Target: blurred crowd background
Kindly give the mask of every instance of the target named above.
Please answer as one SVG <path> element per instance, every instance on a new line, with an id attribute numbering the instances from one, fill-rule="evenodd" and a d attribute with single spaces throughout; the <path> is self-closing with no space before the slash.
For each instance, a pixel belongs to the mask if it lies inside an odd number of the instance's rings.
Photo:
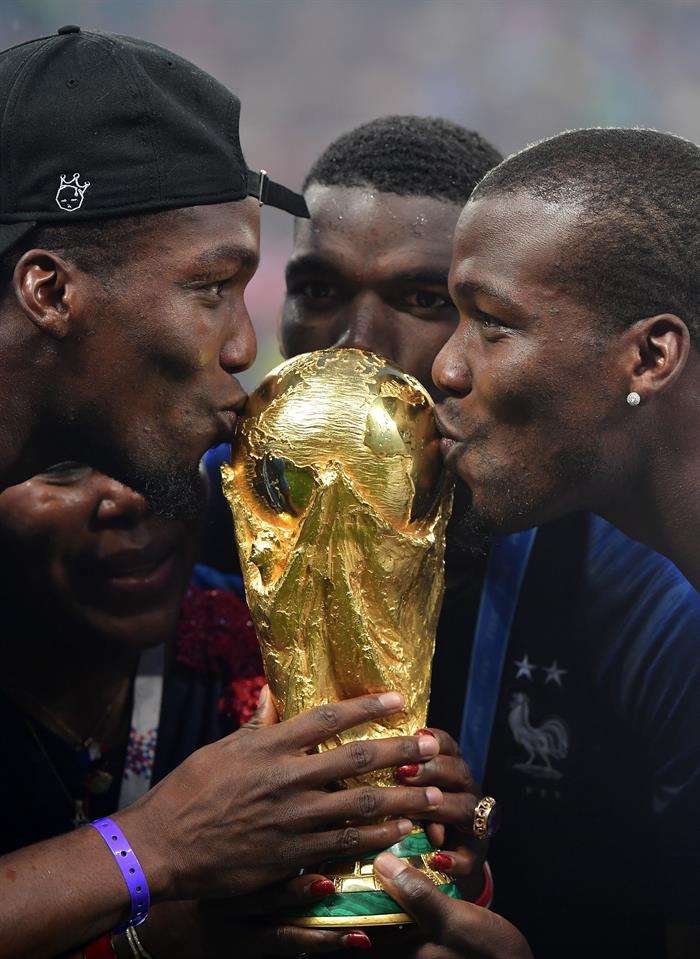
<path id="1" fill-rule="evenodd" d="M 700 2 L 693 0 L 371 0 L 0 0 L 0 40 L 3 48 L 53 31 L 67 23 L 141 37 L 165 46 L 194 61 L 236 92 L 243 101 L 241 137 L 248 164 L 264 168 L 281 181 L 297 188 L 315 157 L 335 136 L 370 118 L 391 113 L 441 115 L 478 130 L 506 153 L 566 128 L 596 125 L 647 125 L 700 141 Z M 259 333 L 259 359 L 244 379 L 250 389 L 279 359 L 274 331 L 283 291 L 283 270 L 291 243 L 292 219 L 277 211 L 263 210 L 262 266 L 251 287 L 248 302 Z"/>

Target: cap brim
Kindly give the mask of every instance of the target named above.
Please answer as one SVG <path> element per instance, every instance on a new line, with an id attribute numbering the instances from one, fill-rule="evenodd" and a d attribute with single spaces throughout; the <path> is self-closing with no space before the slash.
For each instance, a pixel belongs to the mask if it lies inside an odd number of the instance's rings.
<path id="1" fill-rule="evenodd" d="M 0 223 L 0 254 L 4 254 L 24 236 L 37 226 L 37 221 L 22 221 L 13 223 Z"/>

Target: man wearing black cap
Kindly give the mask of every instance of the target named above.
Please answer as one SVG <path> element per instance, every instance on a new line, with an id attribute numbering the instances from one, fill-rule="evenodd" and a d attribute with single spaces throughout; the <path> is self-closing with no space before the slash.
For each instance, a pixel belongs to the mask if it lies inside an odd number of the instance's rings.
<path id="1" fill-rule="evenodd" d="M 22 479 L 58 458 L 82 457 L 144 493 L 163 510 L 179 509 L 195 478 L 200 455 L 217 439 L 228 436 L 244 395 L 229 374 L 245 368 L 255 356 L 255 339 L 243 301 L 243 290 L 258 263 L 258 201 L 306 216 L 303 198 L 246 167 L 238 137 L 240 101 L 212 78 L 176 56 L 145 42 L 93 33 L 68 25 L 52 36 L 15 47 L 0 56 L 0 100 L 3 118 L 0 182 L 0 252 L 4 256 L 2 371 L 0 378 L 0 475 L 4 483 Z M 172 336 L 189 327 L 190 339 Z"/>
<path id="2" fill-rule="evenodd" d="M 239 100 L 190 63 L 149 43 L 65 27 L 57 35 L 32 41 L 0 54 L 0 256 L 0 489 L 62 459 L 85 460 L 144 493 L 161 512 L 172 513 L 190 506 L 200 457 L 215 441 L 229 438 L 245 394 L 231 374 L 246 368 L 255 356 L 255 338 L 242 296 L 258 259 L 259 203 L 267 202 L 300 216 L 307 215 L 303 199 L 245 166 L 238 138 Z M 421 817 L 430 804 L 426 789 L 415 787 L 375 790 L 370 805 L 381 825 L 337 828 L 338 822 L 367 820 L 366 790 L 326 792 L 324 786 L 355 772 L 427 759 L 440 749 L 432 736 L 368 742 L 366 749 L 309 755 L 329 734 L 401 709 L 402 696 L 388 693 L 328 706 L 278 725 L 268 696 L 250 727 L 198 751 L 134 805 L 97 825 L 11 853 L 1 859 L 0 955 L 48 957 L 93 939 L 119 923 L 133 928 L 153 902 L 243 895 L 294 874 L 306 863 L 391 845 L 413 827 L 403 816 Z M 341 932 L 285 931 L 275 942 L 290 951 L 348 946 Z M 286 902 L 308 898 L 308 877 L 298 880 Z M 98 940 L 89 955 L 108 955 L 110 941 Z"/>

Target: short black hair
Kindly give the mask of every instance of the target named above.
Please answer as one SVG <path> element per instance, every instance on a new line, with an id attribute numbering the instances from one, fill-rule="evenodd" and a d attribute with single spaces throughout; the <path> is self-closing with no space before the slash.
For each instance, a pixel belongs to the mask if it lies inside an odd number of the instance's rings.
<path id="1" fill-rule="evenodd" d="M 492 194 L 526 192 L 548 202 L 566 203 L 580 208 L 580 225 L 565 261 L 556 263 L 554 276 L 570 286 L 585 304 L 598 312 L 608 328 L 619 329 L 646 317 L 670 312 L 684 320 L 697 344 L 700 328 L 700 146 L 677 136 L 648 129 L 595 128 L 569 131 L 530 146 L 508 158 L 484 177 L 472 195 L 473 203 Z"/>
<path id="2" fill-rule="evenodd" d="M 312 166 L 303 184 L 304 191 L 312 183 L 329 186 L 355 187 L 369 185 L 380 191 L 406 196 L 428 196 L 464 205 L 474 187 L 486 172 L 501 161 L 502 155 L 479 134 L 446 119 L 408 115 L 383 117 L 370 121 L 341 136 L 329 145 Z"/>
<path id="3" fill-rule="evenodd" d="M 85 272 L 95 276 L 105 282 L 116 269 L 128 261 L 135 242 L 160 221 L 179 216 L 180 210 L 167 210 L 154 213 L 145 213 L 129 216 L 64 224 L 43 224 L 30 231 L 0 257 L 0 297 L 6 295 L 17 263 L 24 253 L 34 248 L 47 250 L 55 253 Z"/>

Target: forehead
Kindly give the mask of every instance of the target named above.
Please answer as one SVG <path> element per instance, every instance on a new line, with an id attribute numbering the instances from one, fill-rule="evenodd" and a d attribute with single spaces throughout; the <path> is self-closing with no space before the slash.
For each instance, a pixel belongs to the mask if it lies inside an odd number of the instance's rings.
<path id="1" fill-rule="evenodd" d="M 557 288 L 557 271 L 569 262 L 581 224 L 581 211 L 575 204 L 548 202 L 526 193 L 511 194 L 497 194 L 469 202 L 460 216 L 454 235 L 454 247 L 450 278 L 452 285 L 461 283 L 522 291 L 538 289 L 543 292 L 547 289 L 553 291 Z"/>
<path id="2" fill-rule="evenodd" d="M 293 259 L 309 254 L 322 256 L 341 268 L 386 273 L 396 269 L 418 268 L 428 266 L 448 274 L 453 234 L 460 210 L 459 205 L 431 197 L 408 197 L 376 190 L 370 187 L 341 187 L 313 184 L 305 194 L 311 217 L 308 221 L 298 221 L 294 241 Z"/>
<path id="3" fill-rule="evenodd" d="M 237 250 L 257 259 L 259 251 L 260 217 L 258 204 L 253 198 L 218 204 L 196 206 L 173 211 L 172 215 L 154 223 L 154 229 L 147 234 L 146 243 L 154 253 L 162 252 L 173 258 L 184 257 L 192 258 L 211 250 Z"/>

